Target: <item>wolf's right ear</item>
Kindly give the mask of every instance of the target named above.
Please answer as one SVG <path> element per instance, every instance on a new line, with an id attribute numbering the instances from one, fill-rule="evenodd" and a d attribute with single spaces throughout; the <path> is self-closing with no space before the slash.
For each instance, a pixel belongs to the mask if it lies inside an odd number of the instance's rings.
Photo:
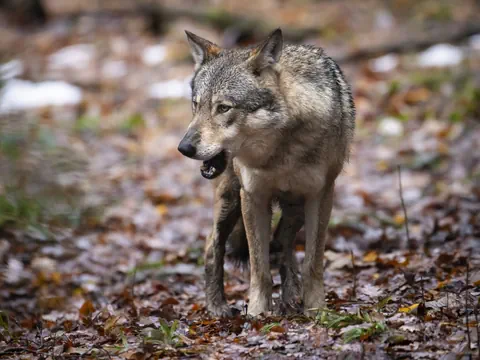
<path id="1" fill-rule="evenodd" d="M 190 32 L 185 30 L 195 64 L 195 71 L 203 64 L 210 59 L 216 56 L 221 52 L 221 48 L 215 44 Z"/>

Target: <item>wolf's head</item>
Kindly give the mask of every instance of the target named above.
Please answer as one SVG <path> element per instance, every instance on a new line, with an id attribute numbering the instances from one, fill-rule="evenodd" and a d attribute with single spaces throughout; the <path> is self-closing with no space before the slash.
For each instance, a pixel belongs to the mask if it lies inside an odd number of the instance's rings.
<path id="1" fill-rule="evenodd" d="M 237 153 L 253 139 L 265 135 L 262 130 L 274 128 L 280 125 L 284 110 L 276 90 L 277 66 L 282 52 L 283 42 L 281 29 L 277 29 L 261 44 L 252 48 L 234 49 L 223 49 L 211 42 L 187 31 L 186 32 L 195 64 L 195 72 L 192 82 L 192 103 L 193 119 L 178 148 L 185 156 L 204 161 L 203 176 L 209 178 L 217 177 L 224 169 L 225 155 L 233 156 Z"/>

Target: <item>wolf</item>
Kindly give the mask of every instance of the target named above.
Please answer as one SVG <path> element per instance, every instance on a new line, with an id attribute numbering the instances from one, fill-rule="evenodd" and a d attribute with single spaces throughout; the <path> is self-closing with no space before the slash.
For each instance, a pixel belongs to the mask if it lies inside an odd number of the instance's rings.
<path id="1" fill-rule="evenodd" d="M 243 48 L 225 49 L 193 33 L 186 31 L 194 63 L 194 74 L 191 82 L 193 118 L 177 149 L 186 157 L 204 161 L 200 171 L 204 177 L 212 180 L 214 188 L 214 209 L 213 230 L 206 242 L 205 255 L 206 294 L 207 308 L 214 316 L 231 316 L 233 312 L 226 302 L 223 280 L 226 243 L 232 244 L 232 257 L 248 258 L 250 275 L 248 314 L 254 316 L 272 311 L 272 279 L 270 269 L 270 246 L 280 245 L 282 258 L 280 271 L 282 284 L 281 305 L 286 309 L 298 310 L 302 303 L 306 315 L 313 315 L 315 310 L 324 307 L 325 297 L 323 273 L 326 233 L 332 208 L 335 181 L 348 158 L 355 128 L 355 109 L 350 87 L 338 65 L 321 48 L 309 45 L 284 44 L 281 28 L 274 30 L 261 44 Z M 294 252 L 295 235 L 303 226 L 305 230 L 305 256 L 300 280 Z M 272 238 L 272 204 L 278 204 L 283 214 Z"/>

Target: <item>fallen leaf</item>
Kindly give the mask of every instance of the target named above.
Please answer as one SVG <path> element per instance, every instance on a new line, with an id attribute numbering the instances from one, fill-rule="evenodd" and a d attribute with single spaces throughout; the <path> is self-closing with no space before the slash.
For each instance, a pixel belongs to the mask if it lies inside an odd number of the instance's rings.
<path id="1" fill-rule="evenodd" d="M 178 300 L 174 299 L 176 298 L 170 297 L 163 301 L 162 305 L 164 306 L 169 305 L 177 305 L 179 304 Z"/>
<path id="2" fill-rule="evenodd" d="M 286 329 L 284 327 L 277 325 L 270 328 L 270 332 L 283 333 L 287 332 L 286 331 Z"/>
<path id="3" fill-rule="evenodd" d="M 374 262 L 376 261 L 378 257 L 378 253 L 375 251 L 370 251 L 363 257 L 363 261 L 366 262 Z"/>
<path id="4" fill-rule="evenodd" d="M 168 213 L 168 206 L 164 204 L 160 204 L 156 206 L 156 209 L 159 214 L 163 216 L 164 215 L 167 213 Z"/>
<path id="5" fill-rule="evenodd" d="M 95 310 L 93 303 L 89 300 L 86 300 L 80 308 L 79 310 L 79 314 L 81 318 L 86 318 L 91 316 L 91 315 Z"/>
<path id="6" fill-rule="evenodd" d="M 418 308 L 419 304 L 420 303 L 417 303 L 407 307 L 403 307 L 399 308 L 398 312 L 403 313 L 409 313 L 413 311 Z"/>
<path id="7" fill-rule="evenodd" d="M 408 90 L 404 97 L 404 100 L 406 104 L 413 105 L 428 100 L 431 95 L 431 93 L 427 88 L 421 87 L 423 88 L 419 88 Z"/>

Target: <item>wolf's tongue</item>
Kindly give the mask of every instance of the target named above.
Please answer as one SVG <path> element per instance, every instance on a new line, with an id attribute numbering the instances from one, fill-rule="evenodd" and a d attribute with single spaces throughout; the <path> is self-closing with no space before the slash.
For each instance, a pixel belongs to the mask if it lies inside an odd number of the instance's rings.
<path id="1" fill-rule="evenodd" d="M 211 159 L 203 162 L 203 164 L 200 169 L 203 177 L 207 179 L 213 179 L 220 175 L 225 169 L 227 164 L 226 156 L 224 151 L 223 151 Z"/>

